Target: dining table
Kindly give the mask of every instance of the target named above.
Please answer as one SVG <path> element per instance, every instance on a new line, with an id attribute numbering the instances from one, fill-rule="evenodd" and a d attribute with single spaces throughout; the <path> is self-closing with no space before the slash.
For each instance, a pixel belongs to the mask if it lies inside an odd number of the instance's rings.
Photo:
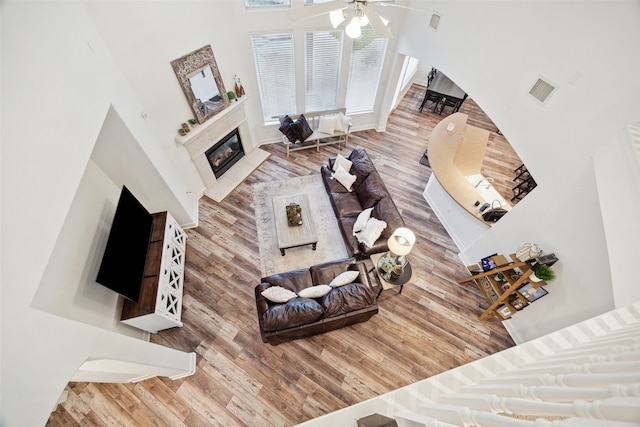
<path id="1" fill-rule="evenodd" d="M 466 93 L 441 71 L 437 71 L 435 75 L 428 85 L 426 91 L 424 98 L 418 110 L 422 112 L 428 102 L 432 102 L 432 111 L 441 114 L 446 106 L 452 107 L 452 113 L 458 112 L 463 102 L 468 96 Z"/>

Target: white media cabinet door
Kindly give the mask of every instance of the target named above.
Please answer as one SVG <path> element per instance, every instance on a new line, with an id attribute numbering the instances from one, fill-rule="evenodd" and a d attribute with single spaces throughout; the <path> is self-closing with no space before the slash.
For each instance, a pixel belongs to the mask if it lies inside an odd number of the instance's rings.
<path id="1" fill-rule="evenodd" d="M 186 243 L 187 235 L 172 216 L 166 211 L 166 221 L 164 225 L 161 260 L 158 275 L 157 291 L 154 310 L 150 312 L 144 312 L 137 316 L 123 319 L 122 322 L 131 326 L 153 333 L 166 329 L 182 326 L 181 317 L 185 259 Z"/>

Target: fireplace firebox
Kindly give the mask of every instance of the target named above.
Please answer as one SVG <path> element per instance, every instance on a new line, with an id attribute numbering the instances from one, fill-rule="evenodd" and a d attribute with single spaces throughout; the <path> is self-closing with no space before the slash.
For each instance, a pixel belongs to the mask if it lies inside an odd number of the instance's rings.
<path id="1" fill-rule="evenodd" d="M 216 178 L 219 178 L 239 160 L 244 156 L 244 152 L 238 128 L 236 128 L 208 150 L 207 150 L 205 154 Z"/>

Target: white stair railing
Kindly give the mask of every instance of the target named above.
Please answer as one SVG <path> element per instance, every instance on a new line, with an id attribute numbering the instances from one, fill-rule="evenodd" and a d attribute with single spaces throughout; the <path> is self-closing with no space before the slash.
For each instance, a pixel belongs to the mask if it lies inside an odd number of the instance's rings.
<path id="1" fill-rule="evenodd" d="M 553 362 L 561 363 L 573 363 L 577 364 L 622 361 L 640 361 L 640 351 L 635 351 L 630 347 L 626 347 L 624 352 L 619 353 L 599 354 L 590 353 L 583 355 L 571 355 L 561 358 L 562 355 L 552 358 L 542 358 L 536 361 L 526 363 L 528 368 L 534 368 L 540 366 L 550 366 L 549 364 Z"/>
<path id="2" fill-rule="evenodd" d="M 388 393 L 362 403 L 302 424 L 307 427 L 322 427 L 328 425 L 345 425 L 374 411 L 396 419 L 399 427 L 447 427 L 451 426 L 480 427 L 640 427 L 640 301 L 627 307 L 612 311 L 540 338 Z"/>
<path id="3" fill-rule="evenodd" d="M 457 393 L 443 396 L 438 401 L 447 404 L 465 406 L 478 411 L 488 411 L 499 414 L 504 413 L 531 416 L 546 416 L 577 417 L 589 419 L 610 420 L 615 421 L 632 422 L 640 420 L 640 398 L 631 398 L 619 397 L 589 402 L 581 400 L 577 400 L 570 403 L 561 403 L 538 401 L 518 398 L 500 397 L 493 395 Z"/>
<path id="4" fill-rule="evenodd" d="M 629 386 L 625 386 L 617 384 L 601 388 L 587 388 L 544 386 L 526 386 L 519 384 L 497 384 L 495 385 L 474 385 L 462 387 L 460 392 L 467 393 L 475 393 L 492 394 L 503 397 L 518 397 L 527 399 L 548 401 L 549 402 L 566 402 L 576 400 L 600 400 L 615 397 L 640 397 L 640 384 L 636 384 Z"/>
<path id="5" fill-rule="evenodd" d="M 629 422 L 598 419 L 572 418 L 550 420 L 543 418 L 538 418 L 534 420 L 520 419 L 484 411 L 476 410 L 461 406 L 435 403 L 426 403 L 418 408 L 427 422 L 433 419 L 455 426 L 474 427 L 638 427 L 636 422 Z M 400 427 L 404 427 L 408 425 L 404 420 L 411 420 L 407 413 L 399 413 L 395 415 Z M 411 419 L 413 425 L 422 425 L 432 427 L 428 424 L 414 424 L 415 420 Z"/>

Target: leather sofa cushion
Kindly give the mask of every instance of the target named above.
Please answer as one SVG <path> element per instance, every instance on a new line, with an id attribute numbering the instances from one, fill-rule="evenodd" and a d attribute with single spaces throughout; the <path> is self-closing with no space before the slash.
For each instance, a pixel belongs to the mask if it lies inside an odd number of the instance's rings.
<path id="1" fill-rule="evenodd" d="M 338 218 L 350 216 L 356 216 L 363 210 L 357 195 L 354 191 L 353 193 L 333 193 L 331 196 L 331 202 L 333 206 L 335 213 Z"/>
<path id="2" fill-rule="evenodd" d="M 360 249 L 358 240 L 353 234 L 353 229 L 357 216 L 350 216 L 348 217 L 344 217 L 338 218 L 339 227 L 344 241 L 349 253 L 355 255 L 360 253 Z"/>
<path id="3" fill-rule="evenodd" d="M 321 170 L 322 180 L 325 186 L 325 188 L 328 194 L 335 193 L 348 193 L 348 190 L 341 184 L 336 180 L 332 178 L 332 170 L 326 165 L 322 165 Z"/>
<path id="4" fill-rule="evenodd" d="M 324 311 L 322 306 L 316 300 L 304 298 L 294 298 L 286 303 L 274 305 L 265 311 L 263 315 L 263 327 L 265 331 L 275 331 L 303 325 L 315 322 L 321 319 Z"/>
<path id="5" fill-rule="evenodd" d="M 299 291 L 313 285 L 312 284 L 311 277 L 308 269 L 301 269 L 272 275 L 261 279 L 263 283 L 267 283 L 273 286 L 280 286 L 293 291 L 297 293 Z"/>
<path id="6" fill-rule="evenodd" d="M 310 274 L 314 285 L 329 284 L 334 278 L 348 270 L 357 270 L 357 266 L 353 258 L 348 258 L 343 260 L 331 261 L 324 263 L 315 265 L 310 267 Z"/>
<path id="7" fill-rule="evenodd" d="M 324 318 L 328 318 L 338 316 L 353 311 L 365 308 L 370 306 L 374 303 L 375 298 L 370 288 L 364 284 L 355 282 L 334 289 L 322 298 L 321 304 L 324 308 Z"/>
<path id="8" fill-rule="evenodd" d="M 385 198 L 390 197 L 384 184 L 378 174 L 370 174 L 357 188 L 356 193 L 363 209 L 367 209 L 373 207 L 381 200 Z"/>
<path id="9" fill-rule="evenodd" d="M 382 232 L 382 237 L 389 238 L 395 229 L 406 226 L 405 225 L 404 221 L 391 197 L 387 197 L 379 201 L 374 207 L 372 214 L 373 217 L 384 220 L 387 224 L 387 228 Z"/>
<path id="10" fill-rule="evenodd" d="M 356 176 L 355 186 L 358 187 L 371 173 L 375 171 L 377 172 L 365 149 L 357 148 L 352 151 L 348 158 L 352 163 L 351 171 L 350 172 Z"/>

